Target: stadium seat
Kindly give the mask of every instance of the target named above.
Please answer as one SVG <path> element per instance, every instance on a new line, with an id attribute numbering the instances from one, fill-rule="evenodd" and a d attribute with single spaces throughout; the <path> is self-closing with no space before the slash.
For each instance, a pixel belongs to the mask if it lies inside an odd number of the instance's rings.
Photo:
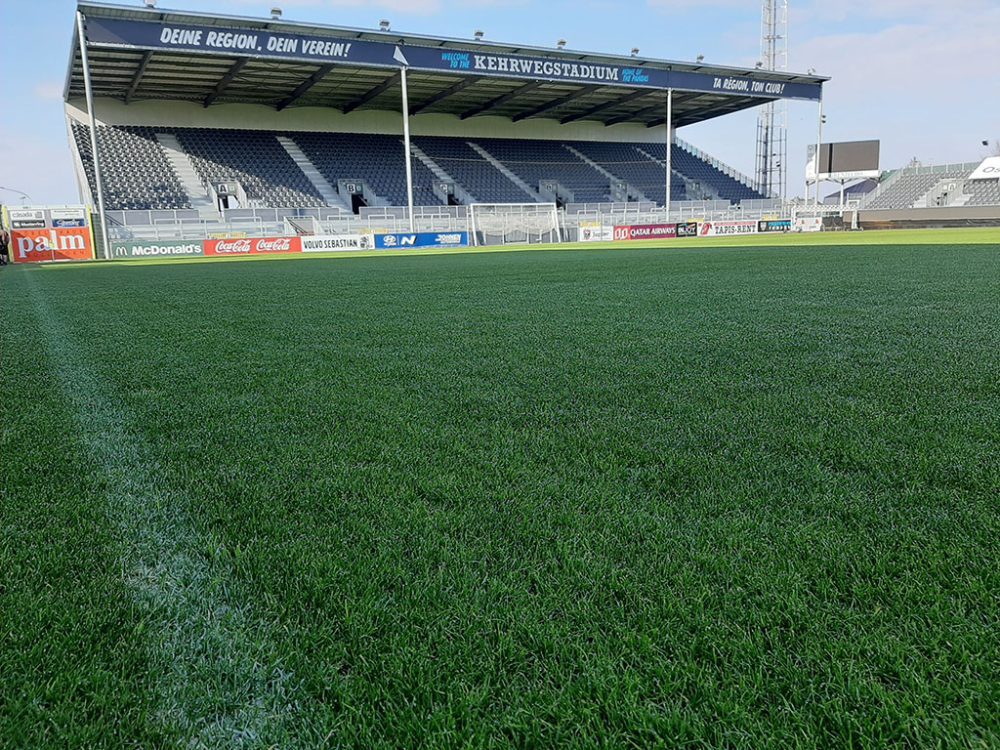
<path id="1" fill-rule="evenodd" d="M 156 132 L 175 134 L 204 185 L 236 179 L 243 187 L 252 208 L 319 208 L 326 205 L 319 192 L 277 137 L 292 139 L 334 189 L 340 180 L 363 180 L 375 195 L 377 205 L 405 205 L 407 200 L 403 142 L 399 135 L 300 132 L 284 133 L 257 130 L 126 127 L 99 127 L 98 139 L 103 158 L 106 200 L 109 210 L 191 209 L 190 200 L 157 138 Z M 536 199 L 502 169 L 506 169 L 535 192 L 543 181 L 556 181 L 570 194 L 571 203 L 609 203 L 611 179 L 627 182 L 631 192 L 662 205 L 666 196 L 664 181 L 665 144 L 511 139 L 474 139 L 416 136 L 413 145 L 455 182 L 460 191 L 480 203 L 525 203 Z M 672 200 L 717 198 L 734 203 L 765 198 L 760 193 L 690 151 L 675 145 L 673 151 Z M 441 206 L 442 200 L 433 187 L 440 178 L 421 158 L 412 159 L 415 206 Z M 88 128 L 74 123 L 73 133 L 89 183 L 95 186 Z M 994 200 L 989 186 L 978 188 L 973 200 Z M 921 184 L 900 183 L 919 193 Z M 691 185 L 702 194 L 688 194 Z M 483 152 L 504 166 L 499 168 Z"/>
<path id="2" fill-rule="evenodd" d="M 892 179 L 885 182 L 885 187 L 873 193 L 865 205 L 865 209 L 878 210 L 900 210 L 912 208 L 934 188 L 942 180 L 955 180 L 964 181 L 969 173 L 969 169 L 963 168 L 924 171 L 920 168 L 907 168 L 895 174 Z M 990 205 L 970 202 L 965 205 Z M 977 194 L 972 200 L 981 199 Z"/>
<path id="3" fill-rule="evenodd" d="M 153 128 L 137 127 L 97 127 L 98 146 L 100 150 L 107 210 L 187 209 L 191 206 L 178 178 L 156 138 Z M 96 196 L 96 183 L 89 127 L 74 122 L 72 132 L 92 194 Z"/>
<path id="4" fill-rule="evenodd" d="M 289 135 L 332 186 L 336 187 L 340 179 L 364 180 L 375 194 L 389 205 L 407 205 L 404 144 L 400 136 L 382 135 L 323 133 L 295 133 Z M 412 159 L 414 199 L 415 205 L 442 205 L 442 201 L 434 192 L 433 187 L 436 177 L 418 158 Z"/>
<path id="5" fill-rule="evenodd" d="M 450 176 L 479 202 L 492 203 L 516 203 L 533 202 L 535 198 L 501 172 L 463 139 L 442 137 L 416 137 L 414 143 Z"/>

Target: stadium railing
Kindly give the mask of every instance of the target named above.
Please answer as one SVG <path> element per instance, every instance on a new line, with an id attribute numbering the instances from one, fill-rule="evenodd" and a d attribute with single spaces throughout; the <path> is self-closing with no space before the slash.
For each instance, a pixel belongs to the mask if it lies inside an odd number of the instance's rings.
<path id="1" fill-rule="evenodd" d="M 746 186 L 750 188 L 756 189 L 754 182 L 750 177 L 739 171 L 727 164 L 706 153 L 689 143 L 680 138 L 675 136 L 674 141 L 677 146 L 688 153 L 706 162 L 716 169 Z"/>
<path id="2" fill-rule="evenodd" d="M 896 184 L 908 177 L 915 176 L 945 175 L 949 173 L 960 173 L 971 174 L 982 162 L 969 162 L 940 165 L 906 167 L 893 172 L 878 185 L 875 190 L 868 194 L 862 202 L 861 208 L 863 209 L 874 203 L 878 202 L 881 197 L 894 188 Z"/>
<path id="3" fill-rule="evenodd" d="M 113 240 L 188 240 L 221 236 L 276 237 L 318 233 L 332 235 L 367 233 L 407 233 L 411 229 L 406 207 L 389 207 L 365 208 L 358 216 L 335 208 L 243 209 L 227 210 L 221 220 L 206 218 L 191 210 L 167 211 L 108 211 L 109 236 Z M 753 200 L 734 206 L 725 201 L 695 201 L 672 203 L 669 211 L 652 203 L 617 203 L 573 204 L 557 213 L 561 229 L 573 230 L 599 223 L 605 226 L 639 225 L 691 221 L 755 220 L 782 217 L 829 215 L 858 210 L 860 201 L 849 201 L 845 206 L 779 202 L 774 200 Z M 420 232 L 446 232 L 469 231 L 471 224 L 470 208 L 464 206 L 432 206 L 415 208 L 413 229 Z M 568 239 L 576 235 L 567 230 L 562 236 Z"/>

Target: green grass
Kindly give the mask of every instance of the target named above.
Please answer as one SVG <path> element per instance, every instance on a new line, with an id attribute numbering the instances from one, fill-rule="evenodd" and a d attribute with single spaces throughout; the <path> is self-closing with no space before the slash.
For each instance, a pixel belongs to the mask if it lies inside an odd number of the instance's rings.
<path id="1" fill-rule="evenodd" d="M 114 264 L 146 266 L 157 264 L 286 261 L 325 258 L 400 257 L 479 253 L 596 250 L 620 250 L 633 251 L 640 248 L 675 249 L 737 247 L 903 246 L 948 244 L 953 245 L 984 244 L 994 245 L 1000 243 L 1000 228 L 988 228 L 885 230 L 858 232 L 767 234 L 704 238 L 677 238 L 664 245 L 661 240 L 625 242 L 575 243 L 473 247 L 454 249 L 430 249 L 343 251 L 321 253 L 199 258 L 172 258 L 113 260 Z M 97 263 L 61 263 L 53 267 L 65 268 L 94 267 L 106 262 Z"/>
<path id="2" fill-rule="evenodd" d="M 643 248 L 227 263 L 185 262 L 6 268 L 0 275 L 0 480 L 0 748 L 247 748 L 998 747 L 1000 743 L 1000 252 L 995 233 L 930 235 L 881 247 L 871 232 L 827 246 Z"/>

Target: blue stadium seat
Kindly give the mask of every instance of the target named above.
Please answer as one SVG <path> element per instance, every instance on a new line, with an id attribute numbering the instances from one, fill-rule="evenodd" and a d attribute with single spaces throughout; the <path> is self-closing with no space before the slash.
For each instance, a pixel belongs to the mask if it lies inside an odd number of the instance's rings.
<path id="1" fill-rule="evenodd" d="M 138 127 L 97 127 L 97 140 L 101 155 L 106 208 L 112 210 L 189 209 L 191 205 L 152 128 Z M 96 183 L 89 127 L 75 122 L 72 131 L 92 193 L 96 197 Z"/>
<path id="2" fill-rule="evenodd" d="M 334 189 L 342 179 L 364 180 L 382 203 L 406 205 L 404 147 L 400 135 L 388 135 L 181 128 L 101 127 L 97 133 L 103 159 L 107 207 L 112 210 L 189 209 L 192 205 L 156 136 L 158 132 L 174 134 L 205 184 L 238 179 L 253 206 L 269 208 L 313 208 L 325 205 L 320 193 L 278 140 L 280 134 L 294 141 Z M 573 203 L 611 202 L 611 179 L 624 181 L 647 199 L 662 204 L 666 194 L 664 181 L 665 144 L 511 139 L 474 139 L 416 136 L 413 144 L 476 202 L 523 203 L 536 198 L 481 153 L 485 152 L 533 191 L 545 180 L 556 181 L 572 194 Z M 766 197 L 683 147 L 673 146 L 672 200 L 715 197 L 735 203 Z M 413 158 L 414 204 L 433 207 L 443 202 L 432 187 L 439 178 L 420 158 Z M 74 123 L 73 133 L 89 183 L 95 185 L 88 127 Z M 688 184 L 705 186 L 704 195 L 688 195 Z M 985 189 L 975 200 L 992 200 L 992 191 Z"/>

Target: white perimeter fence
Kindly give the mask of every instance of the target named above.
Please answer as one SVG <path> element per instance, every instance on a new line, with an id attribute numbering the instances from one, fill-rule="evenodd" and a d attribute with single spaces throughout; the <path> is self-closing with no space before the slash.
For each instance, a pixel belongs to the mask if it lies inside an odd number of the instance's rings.
<path id="1" fill-rule="evenodd" d="M 384 207 L 364 209 L 357 215 L 336 209 L 240 209 L 221 213 L 201 214 L 194 210 L 107 211 L 108 234 L 111 241 L 164 241 L 423 232 L 468 232 L 474 243 L 483 237 L 481 219 L 483 207 L 442 206 L 415 208 L 412 227 L 405 207 Z M 842 216 L 859 209 L 856 200 L 842 206 L 756 201 L 733 206 L 718 201 L 672 203 L 670 210 L 647 203 L 572 204 L 556 211 L 551 204 L 490 204 L 490 214 L 505 207 L 509 223 L 517 223 L 517 216 L 526 221 L 529 231 L 538 223 L 537 215 L 552 216 L 556 232 L 537 225 L 538 231 L 498 233 L 500 239 L 489 244 L 522 244 L 536 242 L 574 242 L 580 239 L 582 228 L 653 225 L 695 221 L 710 222 Z"/>

